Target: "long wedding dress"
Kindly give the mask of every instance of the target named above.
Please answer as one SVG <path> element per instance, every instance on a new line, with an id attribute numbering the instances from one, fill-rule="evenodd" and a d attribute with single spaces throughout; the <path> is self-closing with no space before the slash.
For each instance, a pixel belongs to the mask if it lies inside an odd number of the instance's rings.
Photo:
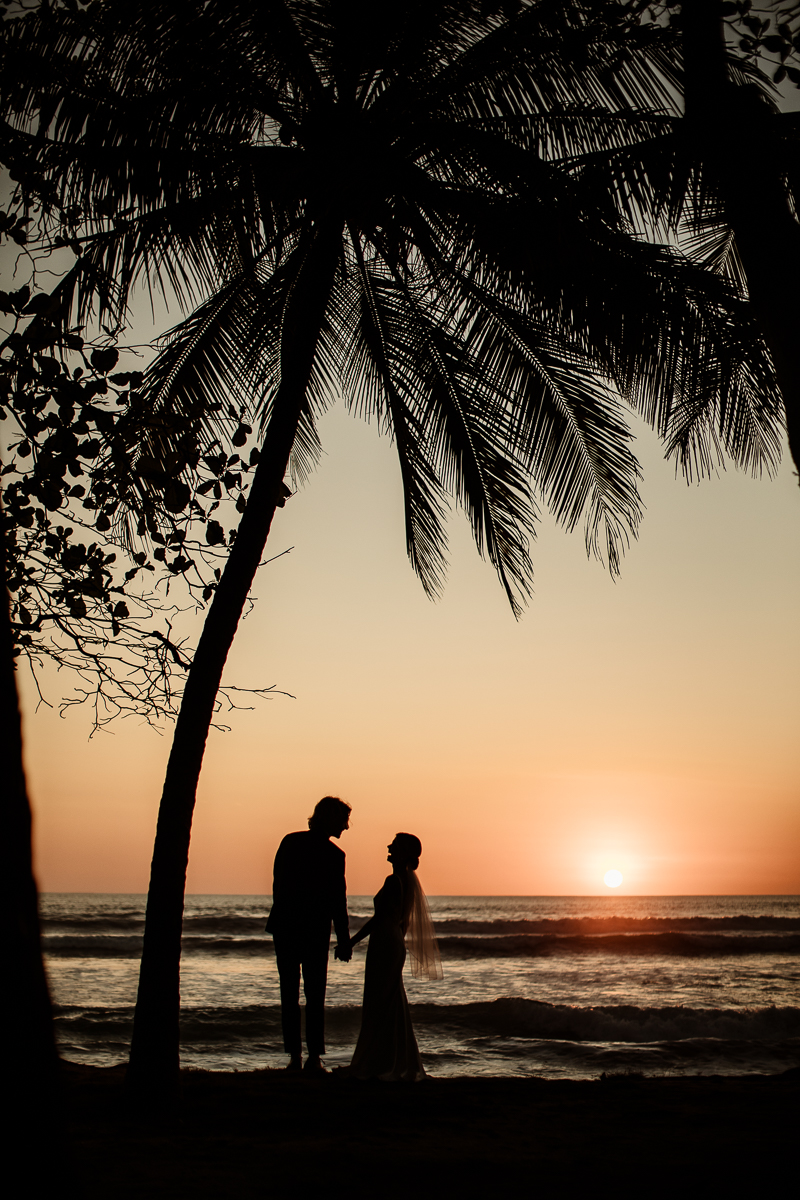
<path id="1" fill-rule="evenodd" d="M 441 963 L 425 896 L 413 870 L 409 870 L 402 875 L 390 874 L 374 899 L 374 915 L 370 927 L 366 966 L 361 1028 L 350 1069 L 354 1078 L 392 1081 L 417 1081 L 426 1077 L 411 1021 L 403 980 L 407 938 L 414 976 L 434 979 L 442 977 Z"/>

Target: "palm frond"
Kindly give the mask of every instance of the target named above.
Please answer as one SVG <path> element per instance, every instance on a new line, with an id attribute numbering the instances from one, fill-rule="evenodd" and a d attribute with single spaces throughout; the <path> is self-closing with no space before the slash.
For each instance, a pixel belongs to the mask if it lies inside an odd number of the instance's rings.
<path id="1" fill-rule="evenodd" d="M 440 595 L 446 570 L 445 495 L 431 460 L 422 420 L 418 393 L 405 387 L 407 371 L 398 368 L 398 357 L 405 354 L 407 326 L 398 316 L 395 290 L 385 273 L 365 264 L 356 236 L 351 233 L 355 254 L 356 286 L 349 290 L 348 301 L 358 309 L 340 324 L 351 334 L 342 344 L 342 385 L 350 406 L 368 419 L 373 413 L 396 443 L 403 487 L 407 553 L 426 591 L 431 596 Z"/>
<path id="2" fill-rule="evenodd" d="M 637 486 L 641 471 L 630 449 L 631 435 L 615 390 L 575 348 L 558 342 L 552 333 L 538 329 L 516 311 L 496 304 L 492 298 L 473 293 L 474 302 L 469 305 L 468 335 L 491 387 L 509 398 L 507 402 L 514 415 L 513 442 L 516 453 L 526 463 L 553 516 L 570 531 L 584 518 L 587 553 L 607 563 L 613 576 L 619 573 L 622 555 L 638 528 L 641 512 Z"/>
<path id="3" fill-rule="evenodd" d="M 151 479 L 158 489 L 180 461 L 196 461 L 200 453 L 209 451 L 221 435 L 248 417 L 254 404 L 256 380 L 263 385 L 264 316 L 258 289 L 251 277 L 239 276 L 163 338 L 163 348 L 148 367 L 128 420 L 120 423 L 120 436 L 125 438 L 138 485 L 147 492 Z M 181 452 L 176 452 L 176 440 L 182 441 Z"/>
<path id="4" fill-rule="evenodd" d="M 533 505 L 527 475 L 521 463 L 508 452 L 504 430 L 509 417 L 497 397 L 484 388 L 478 364 L 465 344 L 445 329 L 410 283 L 396 276 L 393 281 L 397 319 L 405 329 L 401 355 L 393 363 L 393 377 L 410 394 L 414 394 L 425 422 L 425 446 L 436 475 L 468 516 L 479 553 L 486 554 L 496 570 L 515 614 L 519 615 L 531 589 L 530 541 L 535 534 Z"/>

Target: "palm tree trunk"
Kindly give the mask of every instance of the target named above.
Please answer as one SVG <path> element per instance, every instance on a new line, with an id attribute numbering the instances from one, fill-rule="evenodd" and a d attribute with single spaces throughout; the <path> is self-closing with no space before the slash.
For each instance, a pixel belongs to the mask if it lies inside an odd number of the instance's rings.
<path id="1" fill-rule="evenodd" d="M 134 1089 L 168 1097 L 177 1087 L 179 1064 L 180 958 L 185 885 L 193 812 L 206 741 L 225 662 L 268 537 L 299 423 L 340 242 L 319 231 L 314 243 L 306 251 L 287 294 L 282 331 L 281 377 L 263 449 L 236 537 L 210 607 L 187 680 L 174 735 L 159 810 L 146 912 L 143 951 L 127 1082 Z"/>
<path id="2" fill-rule="evenodd" d="M 780 119 L 749 89 L 733 86 L 728 82 L 721 0 L 683 0 L 686 121 L 692 142 L 721 197 L 744 265 L 752 306 L 762 335 L 772 358 L 785 407 L 789 446 L 795 464 L 800 468 L 800 291 L 800 224 L 792 213 L 783 179 L 782 150 L 776 126 Z"/>
<path id="3" fill-rule="evenodd" d="M 12 651 L 13 647 L 6 583 L 5 546 L 0 543 L 0 561 L 2 574 L 0 606 L 2 677 L 0 688 L 0 723 L 5 740 L 2 793 L 2 823 L 5 839 L 2 879 L 7 934 L 3 957 L 7 972 L 6 996 L 8 1013 L 5 1057 L 8 1076 L 6 1090 L 13 1099 L 12 1116 L 30 1131 L 46 1113 L 50 1125 L 50 1106 L 58 1074 L 58 1058 L 54 1038 L 50 998 L 41 950 L 37 890 L 32 867 L 32 821 L 24 770 L 21 724 Z"/>

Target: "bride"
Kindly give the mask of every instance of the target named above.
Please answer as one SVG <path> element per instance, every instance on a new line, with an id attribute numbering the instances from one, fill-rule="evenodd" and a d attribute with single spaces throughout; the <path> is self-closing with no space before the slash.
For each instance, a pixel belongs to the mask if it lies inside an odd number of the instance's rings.
<path id="1" fill-rule="evenodd" d="M 374 899 L 374 915 L 351 940 L 351 947 L 366 937 L 370 938 L 367 954 L 361 1028 L 350 1069 L 354 1078 L 415 1081 L 423 1079 L 425 1075 L 411 1021 L 402 975 L 407 947 L 410 956 L 412 974 L 417 978 L 442 979 L 442 968 L 427 901 L 416 874 L 422 847 L 418 838 L 408 833 L 398 833 L 388 849 L 392 872 Z"/>

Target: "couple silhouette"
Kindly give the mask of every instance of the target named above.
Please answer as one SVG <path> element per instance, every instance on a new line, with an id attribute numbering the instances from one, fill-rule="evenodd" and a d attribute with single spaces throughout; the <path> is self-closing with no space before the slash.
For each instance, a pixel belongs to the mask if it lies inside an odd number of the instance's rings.
<path id="1" fill-rule="evenodd" d="M 349 933 L 344 852 L 329 839 L 338 838 L 349 826 L 351 807 L 337 797 L 326 796 L 316 806 L 307 829 L 284 836 L 274 860 L 273 903 L 265 929 L 272 934 L 279 975 L 284 1046 L 290 1060 L 287 1070 L 321 1074 L 328 1073 L 321 1060 L 325 1052 L 324 1009 L 332 923 L 336 934 L 335 958 L 349 963 L 355 944 L 368 937 L 361 1028 L 349 1071 L 354 1078 L 416 1081 L 425 1077 L 402 979 L 407 949 L 415 978 L 442 978 L 441 964 L 427 901 L 416 874 L 423 846 L 416 836 L 399 832 L 387 849 L 392 871 L 374 899 L 374 914 L 352 939 Z M 306 1061 L 303 1065 L 299 998 L 301 971 L 306 1004 Z"/>

